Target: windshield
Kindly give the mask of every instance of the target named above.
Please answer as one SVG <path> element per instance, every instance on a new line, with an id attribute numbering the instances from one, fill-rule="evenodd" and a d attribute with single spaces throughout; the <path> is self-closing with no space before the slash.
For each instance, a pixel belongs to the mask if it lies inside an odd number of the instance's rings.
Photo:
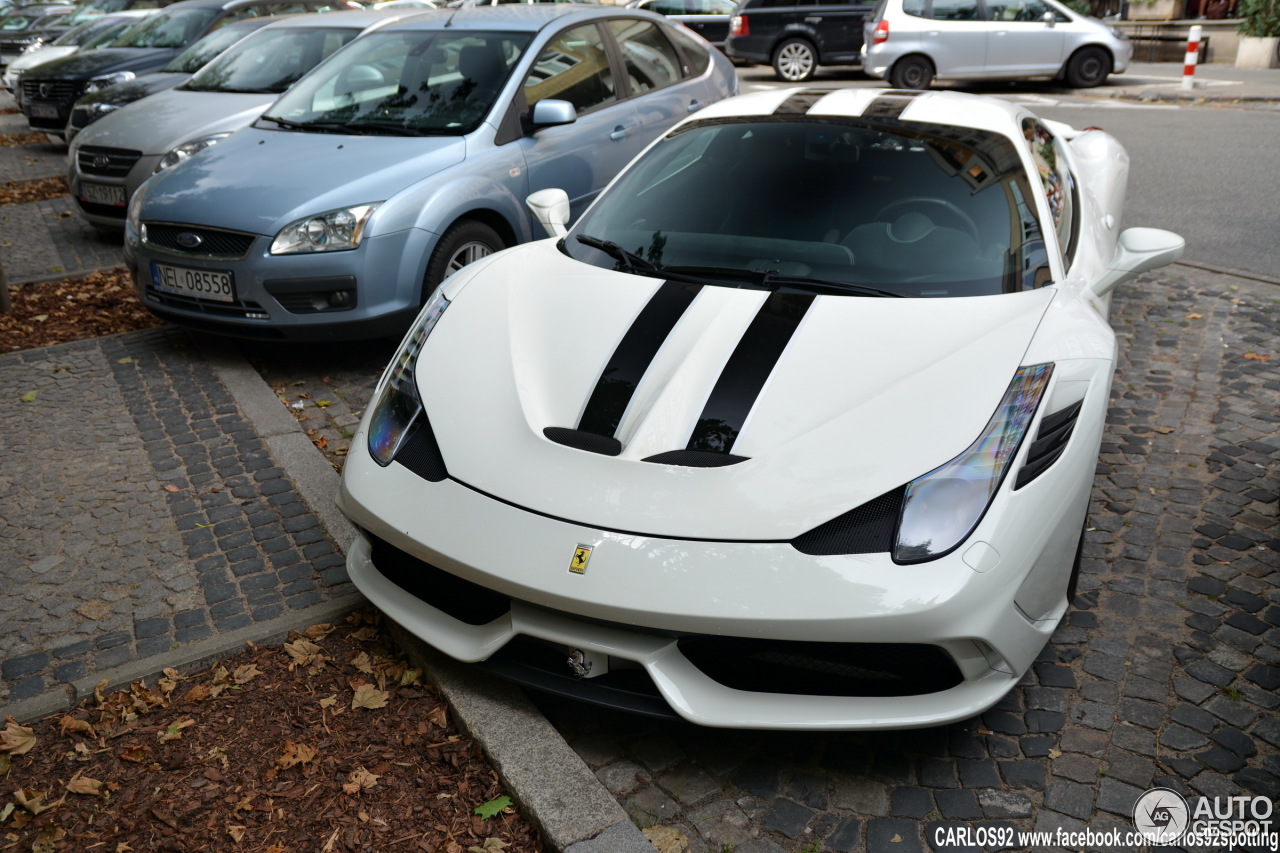
<path id="1" fill-rule="evenodd" d="M 280 94 L 323 59 L 353 39 L 360 31 L 352 27 L 342 28 L 299 27 L 269 30 L 254 34 L 224 52 L 197 72 L 184 88 L 197 91 L 242 92 Z"/>
<path id="2" fill-rule="evenodd" d="M 740 284 L 767 286 L 806 282 L 830 285 L 831 290 L 876 295 L 931 297 L 988 295 L 1040 286 L 1049 280 L 1047 259 L 1025 172 L 1012 141 L 995 133 L 884 119 L 818 119 L 709 120 L 673 133 L 633 164 L 572 229 L 563 246 L 569 255 L 594 265 L 660 276 L 681 271 Z"/>
<path id="3" fill-rule="evenodd" d="M 117 48 L 178 48 L 186 46 L 208 26 L 220 12 L 216 7 L 184 8 L 172 7 L 145 19 L 124 32 L 111 46 Z"/>
<path id="4" fill-rule="evenodd" d="M 376 32 L 360 39 L 281 98 L 264 119 L 269 124 L 304 131 L 399 135 L 439 134 L 460 135 L 471 131 L 484 119 L 531 38 L 531 34 L 450 30 L 427 31 Z"/>
<path id="5" fill-rule="evenodd" d="M 107 21 L 90 21 L 80 25 L 58 37 L 52 44 L 60 46 L 80 46 L 87 49 L 92 49 L 108 43 L 116 38 L 133 22 L 128 19 L 119 19 Z"/>
<path id="6" fill-rule="evenodd" d="M 36 16 L 19 14 L 13 14 L 0 17 L 0 31 L 11 32 L 16 32 L 28 29 L 32 24 Z"/>
<path id="7" fill-rule="evenodd" d="M 239 26 L 227 26 L 211 32 L 173 59 L 163 70 L 169 72 L 192 74 L 251 31 Z M 271 22 L 266 19 L 262 19 L 263 25 Z"/>

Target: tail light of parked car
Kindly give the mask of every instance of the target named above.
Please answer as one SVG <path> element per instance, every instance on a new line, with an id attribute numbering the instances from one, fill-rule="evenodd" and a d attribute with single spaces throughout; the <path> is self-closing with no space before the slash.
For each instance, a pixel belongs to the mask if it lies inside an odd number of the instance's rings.
<path id="1" fill-rule="evenodd" d="M 881 19 L 876 25 L 873 32 L 872 44 L 880 44 L 886 42 L 889 37 L 889 25 L 887 19 Z"/>
<path id="2" fill-rule="evenodd" d="M 750 35 L 750 30 L 747 16 L 743 15 L 735 15 L 731 20 L 731 35 L 735 37 L 745 37 Z"/>

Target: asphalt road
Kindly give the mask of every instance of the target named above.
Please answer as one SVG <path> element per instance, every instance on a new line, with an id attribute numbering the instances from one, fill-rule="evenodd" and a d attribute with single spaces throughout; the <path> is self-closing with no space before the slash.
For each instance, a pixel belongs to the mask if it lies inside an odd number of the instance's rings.
<path id="1" fill-rule="evenodd" d="M 1233 106 L 1144 103 L 1070 94 L 1044 83 L 989 84 L 965 89 L 1021 102 L 1040 115 L 1076 126 L 1100 126 L 1117 136 L 1131 155 L 1131 173 L 1123 224 L 1164 228 L 1181 234 L 1187 241 L 1185 259 L 1280 280 L 1280 253 L 1276 241 L 1276 193 L 1280 185 L 1280 147 L 1274 144 L 1280 129 L 1280 110 Z M 811 85 L 823 87 L 882 87 L 886 84 L 866 77 L 856 70 L 823 70 Z M 740 68 L 742 92 L 784 86 L 774 80 L 770 68 Z"/>

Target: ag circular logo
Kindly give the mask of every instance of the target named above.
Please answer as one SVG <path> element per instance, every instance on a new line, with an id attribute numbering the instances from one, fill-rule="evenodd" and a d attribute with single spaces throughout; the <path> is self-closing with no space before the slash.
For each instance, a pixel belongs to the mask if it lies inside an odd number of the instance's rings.
<path id="1" fill-rule="evenodd" d="M 1163 844 L 1172 843 L 1182 836 L 1188 827 L 1190 811 L 1184 798 L 1175 791 L 1165 788 L 1154 788 L 1144 793 L 1137 801 L 1134 808 L 1133 818 L 1136 829 L 1150 842 Z"/>

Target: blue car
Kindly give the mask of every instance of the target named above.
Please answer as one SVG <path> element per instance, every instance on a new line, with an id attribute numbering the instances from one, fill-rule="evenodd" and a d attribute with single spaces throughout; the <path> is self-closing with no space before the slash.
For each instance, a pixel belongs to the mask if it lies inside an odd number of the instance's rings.
<path id="1" fill-rule="evenodd" d="M 499 250 L 544 235 L 523 204 L 532 192 L 554 186 L 568 190 L 573 214 L 582 211 L 625 164 L 682 117 L 737 92 L 732 64 L 701 38 L 653 13 L 613 7 L 549 4 L 492 6 L 429 11 L 356 40 L 310 72 L 249 127 L 146 181 L 129 204 L 125 250 L 141 300 L 166 320 L 205 330 L 249 338 L 309 340 L 357 339 L 400 333 L 447 274 Z"/>

